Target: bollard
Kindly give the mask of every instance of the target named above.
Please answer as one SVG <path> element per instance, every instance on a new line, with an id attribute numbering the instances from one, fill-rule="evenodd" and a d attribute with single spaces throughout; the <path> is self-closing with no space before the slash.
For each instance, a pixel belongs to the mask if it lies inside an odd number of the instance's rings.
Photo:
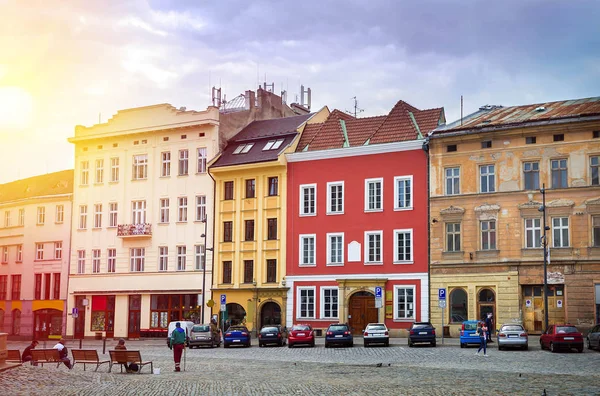
<path id="1" fill-rule="evenodd" d="M 106 337 L 104 337 L 103 340 L 103 352 L 101 353 L 106 354 Z"/>
<path id="2" fill-rule="evenodd" d="M 82 349 L 82 338 L 80 338 L 79 341 L 79 349 Z"/>

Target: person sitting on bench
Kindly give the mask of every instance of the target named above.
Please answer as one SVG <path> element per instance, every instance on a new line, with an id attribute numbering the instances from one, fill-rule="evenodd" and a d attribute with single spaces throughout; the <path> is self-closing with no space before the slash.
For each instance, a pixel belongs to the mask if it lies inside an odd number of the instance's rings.
<path id="1" fill-rule="evenodd" d="M 32 361 L 33 357 L 32 358 L 31 350 L 36 348 L 36 346 L 40 343 L 36 340 L 32 340 L 31 344 L 27 347 L 26 347 L 22 355 L 22 359 L 21 359 L 23 363 L 30 361 Z M 35 366 L 37 366 L 37 363 L 33 362 L 31 363 Z"/>
<path id="2" fill-rule="evenodd" d="M 69 358 L 68 357 L 68 351 L 65 345 L 65 341 L 62 337 L 57 344 L 53 347 L 53 349 L 57 349 L 59 352 L 60 359 L 69 369 L 73 369 Z"/>

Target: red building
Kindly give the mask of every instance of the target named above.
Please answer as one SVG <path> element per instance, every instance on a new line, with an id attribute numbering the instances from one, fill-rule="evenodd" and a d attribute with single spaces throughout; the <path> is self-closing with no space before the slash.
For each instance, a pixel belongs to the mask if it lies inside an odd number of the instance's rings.
<path id="1" fill-rule="evenodd" d="M 288 210 L 286 282 L 288 288 L 287 323 L 309 323 L 315 328 L 325 329 L 330 323 L 348 322 L 355 333 L 360 333 L 369 322 L 385 322 L 394 337 L 414 321 L 428 320 L 429 301 L 428 272 L 428 224 L 427 157 L 423 149 L 424 135 L 445 120 L 442 108 L 421 111 L 400 100 L 388 115 L 358 119 L 335 110 L 324 123 L 308 125 L 304 130 L 296 152 L 288 155 Z M 377 286 L 382 288 L 381 305 L 375 295 Z"/>

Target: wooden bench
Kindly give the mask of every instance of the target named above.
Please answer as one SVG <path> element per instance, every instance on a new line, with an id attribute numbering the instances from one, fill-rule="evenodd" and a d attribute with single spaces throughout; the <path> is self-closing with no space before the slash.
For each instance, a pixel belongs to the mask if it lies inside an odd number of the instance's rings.
<path id="1" fill-rule="evenodd" d="M 19 350 L 7 350 L 7 356 L 6 361 L 10 362 L 21 363 L 22 363 L 21 356 L 21 354 Z"/>
<path id="2" fill-rule="evenodd" d="M 123 372 L 123 366 L 127 367 L 128 363 L 136 363 L 138 366 L 138 373 L 141 373 L 142 367 L 149 364 L 151 368 L 151 372 L 153 372 L 153 361 L 143 362 L 141 356 L 140 351 L 130 350 L 112 350 L 108 352 L 110 355 L 109 372 L 111 372 L 113 364 L 119 364 L 121 368 L 121 372 Z"/>
<path id="3" fill-rule="evenodd" d="M 93 349 L 72 349 L 71 352 L 72 352 L 73 360 L 72 367 L 74 367 L 76 363 L 84 363 L 84 372 L 86 369 L 86 365 L 89 364 L 96 365 L 96 372 L 100 366 L 105 363 L 110 363 L 109 360 L 100 361 L 100 359 L 97 350 Z"/>
<path id="4" fill-rule="evenodd" d="M 57 363 L 57 368 L 63 363 L 60 357 L 59 351 L 56 349 L 31 349 L 32 357 L 32 364 L 38 363 L 42 365 L 42 368 L 44 363 Z"/>

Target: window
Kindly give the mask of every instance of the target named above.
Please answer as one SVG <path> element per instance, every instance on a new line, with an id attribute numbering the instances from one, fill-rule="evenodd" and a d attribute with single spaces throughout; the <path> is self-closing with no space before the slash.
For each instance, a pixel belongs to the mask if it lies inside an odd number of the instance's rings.
<path id="1" fill-rule="evenodd" d="M 411 320 L 415 318 L 414 311 L 415 310 L 414 303 L 414 298 L 415 290 L 414 286 L 395 286 L 394 290 L 395 298 L 394 315 L 394 319 L 399 320 Z"/>
<path id="2" fill-rule="evenodd" d="M 196 196 L 196 221 L 207 221 L 206 210 L 206 196 L 202 195 L 200 196 Z"/>
<path id="3" fill-rule="evenodd" d="M 5 210 L 4 226 L 6 227 L 10 227 L 11 225 L 10 211 L 8 209 L 6 212 Z"/>
<path id="4" fill-rule="evenodd" d="M 277 222 L 277 218 L 268 218 L 267 221 L 268 228 L 267 231 L 267 240 L 277 240 L 278 236 Z"/>
<path id="5" fill-rule="evenodd" d="M 300 185 L 300 216 L 312 216 L 316 215 L 316 184 L 310 185 Z"/>
<path id="6" fill-rule="evenodd" d="M 269 177 L 268 180 L 268 196 L 277 196 L 278 194 L 278 177 Z"/>
<path id="7" fill-rule="evenodd" d="M 89 183 L 89 161 L 81 161 L 80 166 L 81 167 L 80 174 L 80 184 L 83 185 L 88 185 Z"/>
<path id="8" fill-rule="evenodd" d="M 36 260 L 44 260 L 44 244 L 42 243 L 36 243 Z"/>
<path id="9" fill-rule="evenodd" d="M 104 167 L 104 160 L 102 159 L 96 159 L 95 164 L 95 183 L 103 183 Z"/>
<path id="10" fill-rule="evenodd" d="M 316 235 L 312 234 L 313 235 L 300 235 L 300 244 L 299 242 L 300 251 L 299 266 L 316 266 L 315 257 L 315 252 L 316 248 L 315 243 L 315 239 Z"/>
<path id="11" fill-rule="evenodd" d="M 186 269 L 186 246 L 177 246 L 177 271 L 185 271 Z"/>
<path id="12" fill-rule="evenodd" d="M 327 265 L 344 265 L 344 233 L 327 233 Z"/>
<path id="13" fill-rule="evenodd" d="M 224 200 L 233 200 L 234 198 L 234 182 L 232 181 L 226 181 L 228 182 L 224 182 Z"/>
<path id="14" fill-rule="evenodd" d="M 77 271 L 78 274 L 84 274 L 85 272 L 85 250 L 78 250 Z"/>
<path id="15" fill-rule="evenodd" d="M 56 205 L 55 218 L 55 222 L 58 223 L 63 223 L 64 221 L 64 205 Z"/>
<path id="16" fill-rule="evenodd" d="M 524 180 L 524 186 L 525 190 L 535 190 L 539 189 L 539 162 L 526 162 L 523 164 Z"/>
<path id="17" fill-rule="evenodd" d="M 276 283 L 277 281 L 277 260 L 275 259 L 267 259 L 266 262 L 266 282 L 269 283 Z"/>
<path id="18" fill-rule="evenodd" d="M 116 203 L 109 203 L 109 227 L 117 227 L 117 222 L 118 204 Z"/>
<path id="19" fill-rule="evenodd" d="M 54 258 L 55 260 L 59 260 L 62 259 L 62 241 L 60 241 L 54 243 Z"/>
<path id="20" fill-rule="evenodd" d="M 394 209 L 397 210 L 408 209 L 412 209 L 413 205 L 412 194 L 412 176 L 404 176 L 402 177 L 395 177 L 394 180 L 395 185 L 394 186 L 395 189 L 394 194 L 395 198 Z"/>
<path id="21" fill-rule="evenodd" d="M 243 283 L 253 283 L 254 278 L 253 265 L 253 260 L 244 260 L 244 274 Z"/>
<path id="22" fill-rule="evenodd" d="M 145 199 L 140 201 L 132 201 L 132 223 L 135 224 L 144 224 L 146 221 L 146 203 Z"/>
<path id="23" fill-rule="evenodd" d="M 79 229 L 86 229 L 87 227 L 87 205 L 81 205 L 79 209 L 80 209 L 79 222 Z"/>
<path id="24" fill-rule="evenodd" d="M 564 134 L 557 134 L 553 135 L 553 141 L 556 142 L 564 141 Z"/>
<path id="25" fill-rule="evenodd" d="M 284 141 L 284 139 L 279 139 L 275 140 L 271 140 L 267 142 L 263 148 L 263 151 L 274 150 L 279 149 L 282 144 Z"/>
<path id="26" fill-rule="evenodd" d="M 526 235 L 525 246 L 527 248 L 537 248 L 541 247 L 541 218 L 532 218 L 530 219 L 525 219 L 525 237 Z"/>
<path id="27" fill-rule="evenodd" d="M 19 209 L 19 226 L 24 226 L 25 222 L 25 210 L 23 209 Z"/>
<path id="28" fill-rule="evenodd" d="M 223 264 L 223 274 L 222 283 L 225 284 L 231 284 L 232 282 L 232 261 L 224 261 Z"/>
<path id="29" fill-rule="evenodd" d="M 108 248 L 110 249 L 107 249 L 107 272 L 112 273 L 116 272 L 116 249 L 112 248 Z"/>
<path id="30" fill-rule="evenodd" d="M 248 143 L 246 144 L 242 144 L 237 147 L 233 152 L 233 154 L 244 154 L 249 152 L 252 147 L 253 147 L 254 143 Z"/>
<path id="31" fill-rule="evenodd" d="M 206 173 L 207 169 L 207 149 L 203 147 L 199 148 L 197 148 L 197 173 Z"/>
<path id="32" fill-rule="evenodd" d="M 254 220 L 245 220 L 245 241 L 254 241 Z"/>
<path id="33" fill-rule="evenodd" d="M 594 156 L 590 157 L 590 169 L 591 181 L 591 185 L 600 185 L 600 171 L 599 173 L 600 165 L 600 156 Z"/>
<path id="34" fill-rule="evenodd" d="M 102 204 L 95 204 L 94 207 L 94 228 L 101 228 L 102 226 Z"/>
<path id="35" fill-rule="evenodd" d="M 170 176 L 171 164 L 171 152 L 162 152 L 161 155 L 161 171 L 160 176 L 163 177 L 168 177 Z"/>
<path id="36" fill-rule="evenodd" d="M 232 236 L 233 226 L 233 222 L 231 221 L 225 221 L 227 222 L 223 222 L 223 241 L 226 242 L 231 242 L 233 241 Z"/>
<path id="37" fill-rule="evenodd" d="M 168 247 L 166 246 L 160 246 L 159 249 L 159 262 L 158 260 L 159 265 L 158 270 L 161 271 L 167 271 L 168 269 Z"/>
<path id="38" fill-rule="evenodd" d="M 21 298 L 21 276 L 20 274 L 18 275 L 12 275 L 11 278 L 11 282 L 12 286 L 11 295 L 13 301 L 22 299 Z"/>
<path id="39" fill-rule="evenodd" d="M 179 197 L 178 200 L 178 222 L 187 222 L 187 204 L 188 202 L 187 197 Z"/>
<path id="40" fill-rule="evenodd" d="M 146 153 L 141 155 L 137 155 L 133 156 L 133 180 L 140 180 L 147 179 L 148 157 Z"/>
<path id="41" fill-rule="evenodd" d="M 600 138 L 600 130 L 596 131 L 593 131 L 592 138 Z"/>
<path id="42" fill-rule="evenodd" d="M 168 198 L 162 198 L 159 203 L 160 205 L 160 213 L 159 220 L 160 218 L 160 223 L 169 223 L 170 219 L 170 199 Z"/>
<path id="43" fill-rule="evenodd" d="M 492 148 L 492 141 L 490 140 L 488 141 L 482 141 L 481 144 L 481 148 L 484 149 Z"/>
<path id="44" fill-rule="evenodd" d="M 328 192 L 327 203 L 328 201 L 327 214 L 340 214 L 344 212 L 344 205 L 343 194 L 344 182 L 331 182 L 327 184 Z"/>
<path id="45" fill-rule="evenodd" d="M 382 263 L 382 241 L 383 231 L 366 231 L 365 234 L 365 263 Z"/>
<path id="46" fill-rule="evenodd" d="M 130 248 L 130 272 L 144 272 L 145 252 L 145 248 Z"/>
<path id="47" fill-rule="evenodd" d="M 255 179 L 249 179 L 247 180 L 246 181 L 246 186 L 245 197 L 248 198 L 255 198 Z"/>
<path id="48" fill-rule="evenodd" d="M 7 298 L 8 275 L 0 275 L 0 300 L 6 300 Z"/>
<path id="49" fill-rule="evenodd" d="M 321 290 L 321 318 L 338 318 L 338 288 L 322 287 Z"/>
<path id="50" fill-rule="evenodd" d="M 92 252 L 92 273 L 100 273 L 101 254 L 101 250 L 99 249 L 93 249 Z"/>
<path id="51" fill-rule="evenodd" d="M 564 188 L 568 187 L 567 178 L 567 161 L 568 160 L 564 159 L 551 160 L 552 188 Z"/>
<path id="52" fill-rule="evenodd" d="M 461 251 L 461 223 L 446 223 L 446 251 L 451 252 L 457 252 Z"/>
<path id="53" fill-rule="evenodd" d="M 457 145 L 447 145 L 447 152 L 456 152 L 457 150 Z"/>
<path id="54" fill-rule="evenodd" d="M 45 222 L 45 207 L 41 206 L 43 207 L 37 207 L 37 224 L 39 225 L 43 225 Z"/>
<path id="55" fill-rule="evenodd" d="M 552 218 L 553 247 L 557 248 L 569 246 L 569 217 L 558 217 L 556 218 Z"/>
<path id="56" fill-rule="evenodd" d="M 536 144 L 536 137 L 526 137 L 526 144 Z"/>
<path id="57" fill-rule="evenodd" d="M 460 288 L 456 288 L 451 291 L 449 295 L 449 307 L 450 323 L 460 323 L 468 319 L 468 296 L 465 290 Z"/>
<path id="58" fill-rule="evenodd" d="M 481 193 L 487 193 L 495 191 L 495 165 L 485 165 L 480 167 L 480 189 Z"/>
<path id="59" fill-rule="evenodd" d="M 2 256 L 1 261 L 3 264 L 7 264 L 9 260 L 9 255 L 8 246 L 3 246 L 2 249 Z"/>
<path id="60" fill-rule="evenodd" d="M 453 168 L 445 168 L 446 190 L 446 195 L 455 195 L 460 194 L 460 168 L 457 167 Z"/>
<path id="61" fill-rule="evenodd" d="M 111 158 L 111 177 L 110 181 L 113 182 L 118 182 L 119 180 L 119 158 L 117 157 L 113 157 L 115 158 Z"/>
<path id="62" fill-rule="evenodd" d="M 496 220 L 490 220 L 488 221 L 481 221 L 481 250 L 496 250 Z"/>
<path id="63" fill-rule="evenodd" d="M 55 300 L 59 300 L 60 298 L 60 290 L 61 274 L 59 273 L 54 273 L 53 276 L 53 287 L 54 285 L 53 292 L 53 299 Z"/>
<path id="64" fill-rule="evenodd" d="M 20 243 L 18 246 L 17 244 L 17 252 L 16 261 L 17 263 L 21 263 L 23 261 L 22 246 Z"/>
<path id="65" fill-rule="evenodd" d="M 592 246 L 596 247 L 600 247 L 600 216 L 595 216 L 593 217 L 592 218 L 592 236 L 593 240 L 592 242 Z"/>
<path id="66" fill-rule="evenodd" d="M 187 149 L 183 149 L 185 150 L 179 150 L 178 174 L 181 176 L 186 175 L 188 175 L 188 159 L 189 153 Z"/>
<path id="67" fill-rule="evenodd" d="M 365 211 L 379 211 L 383 210 L 383 181 L 382 177 L 377 179 L 369 179 L 365 180 Z"/>
<path id="68" fill-rule="evenodd" d="M 195 245 L 195 270 L 200 270 L 204 269 L 205 263 L 206 258 L 205 257 L 206 250 L 204 245 Z"/>
<path id="69" fill-rule="evenodd" d="M 315 317 L 315 288 L 298 288 L 298 294 L 299 296 L 298 301 L 297 314 L 297 318 L 309 319 Z"/>
<path id="70" fill-rule="evenodd" d="M 405 229 L 403 230 L 394 230 L 394 263 L 413 263 L 413 229 Z"/>
<path id="71" fill-rule="evenodd" d="M 35 274 L 34 287 L 34 299 L 37 300 L 41 300 L 42 292 L 42 274 Z"/>

